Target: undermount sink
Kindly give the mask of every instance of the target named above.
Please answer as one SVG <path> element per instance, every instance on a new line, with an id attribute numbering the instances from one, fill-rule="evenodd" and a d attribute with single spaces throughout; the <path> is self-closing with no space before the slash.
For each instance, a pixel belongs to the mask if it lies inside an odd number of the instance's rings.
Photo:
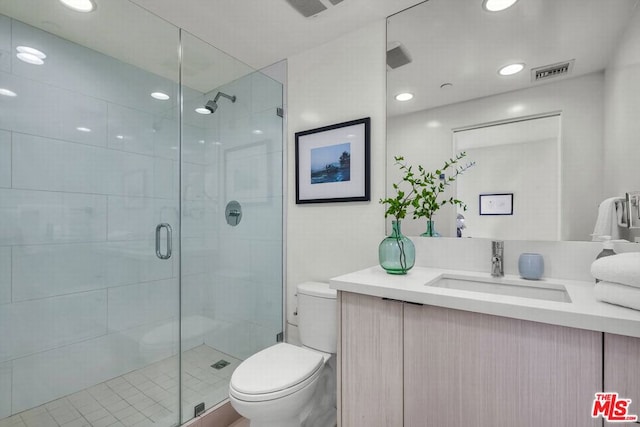
<path id="1" fill-rule="evenodd" d="M 537 283 L 521 280 L 513 280 L 501 278 L 480 278 L 458 277 L 450 275 L 446 275 L 435 281 L 427 284 L 427 286 L 483 293 L 512 296 L 526 298 L 568 303 L 572 302 L 564 286 L 557 284 L 543 282 Z"/>

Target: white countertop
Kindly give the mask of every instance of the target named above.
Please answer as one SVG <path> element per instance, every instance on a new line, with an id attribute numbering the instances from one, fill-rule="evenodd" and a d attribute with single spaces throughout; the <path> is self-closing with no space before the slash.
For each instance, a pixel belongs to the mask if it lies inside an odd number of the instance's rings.
<path id="1" fill-rule="evenodd" d="M 516 276 L 507 275 L 502 279 L 491 278 L 490 273 L 415 267 L 405 275 L 388 275 L 380 266 L 370 268 L 336 277 L 330 280 L 330 287 L 337 290 L 423 304 L 564 326 L 636 337 L 640 338 L 640 311 L 630 309 L 598 301 L 594 297 L 593 290 L 594 284 L 590 282 L 548 278 L 537 281 L 524 280 Z M 518 282 L 524 285 L 563 285 L 569 295 L 571 302 L 557 302 L 545 300 L 435 287 L 427 285 L 447 275 L 468 279 L 479 278 Z"/>

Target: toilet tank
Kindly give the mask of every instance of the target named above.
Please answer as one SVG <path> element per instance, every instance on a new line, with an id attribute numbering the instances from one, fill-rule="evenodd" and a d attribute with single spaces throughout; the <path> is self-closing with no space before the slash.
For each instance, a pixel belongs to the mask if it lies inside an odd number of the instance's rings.
<path id="1" fill-rule="evenodd" d="M 306 282 L 297 286 L 298 309 L 298 324 L 300 340 L 304 346 L 327 353 L 336 353 L 337 345 L 337 303 L 336 301 L 337 291 L 329 288 L 329 283 L 311 282 Z"/>

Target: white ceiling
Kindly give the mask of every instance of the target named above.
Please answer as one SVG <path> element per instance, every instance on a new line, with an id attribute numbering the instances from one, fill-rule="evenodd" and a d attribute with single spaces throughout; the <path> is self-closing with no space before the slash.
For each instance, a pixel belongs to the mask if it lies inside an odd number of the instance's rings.
<path id="1" fill-rule="evenodd" d="M 603 70 L 630 18 L 638 0 L 519 0 L 512 8 L 496 13 L 485 12 L 481 7 L 482 0 L 431 0 L 390 18 L 388 25 L 388 42 L 401 42 L 411 54 L 413 62 L 388 72 L 387 115 L 396 115 L 524 88 L 545 82 L 531 83 L 530 69 L 572 59 L 576 59 L 572 74 L 566 78 Z M 497 74 L 499 67 L 513 62 L 523 62 L 527 65 L 524 71 L 514 76 L 502 77 Z M 403 103 L 395 100 L 394 95 L 406 91 L 414 93 L 414 99 Z M 442 83 L 453 83 L 452 87 L 440 89 Z"/>
<path id="2" fill-rule="evenodd" d="M 283 0 L 131 0 L 172 23 L 188 31 L 257 69 L 261 68 L 298 53 L 330 41 L 375 21 L 379 20 L 419 3 L 424 0 L 346 0 L 322 12 L 315 17 L 305 18 Z"/>

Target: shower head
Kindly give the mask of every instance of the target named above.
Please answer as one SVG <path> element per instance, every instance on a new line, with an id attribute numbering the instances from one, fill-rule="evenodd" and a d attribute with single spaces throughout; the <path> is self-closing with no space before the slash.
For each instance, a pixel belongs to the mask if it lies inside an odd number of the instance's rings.
<path id="1" fill-rule="evenodd" d="M 218 108 L 218 104 L 214 100 L 210 100 L 205 104 L 205 108 L 210 111 L 211 114 L 215 113 L 216 109 Z"/>
<path id="2" fill-rule="evenodd" d="M 215 113 L 218 107 L 217 101 L 218 101 L 220 97 L 224 97 L 228 99 L 234 104 L 236 100 L 236 96 L 231 96 L 221 92 L 218 92 L 214 98 L 213 100 L 209 100 L 205 105 L 205 108 L 210 111 L 211 114 Z"/>

